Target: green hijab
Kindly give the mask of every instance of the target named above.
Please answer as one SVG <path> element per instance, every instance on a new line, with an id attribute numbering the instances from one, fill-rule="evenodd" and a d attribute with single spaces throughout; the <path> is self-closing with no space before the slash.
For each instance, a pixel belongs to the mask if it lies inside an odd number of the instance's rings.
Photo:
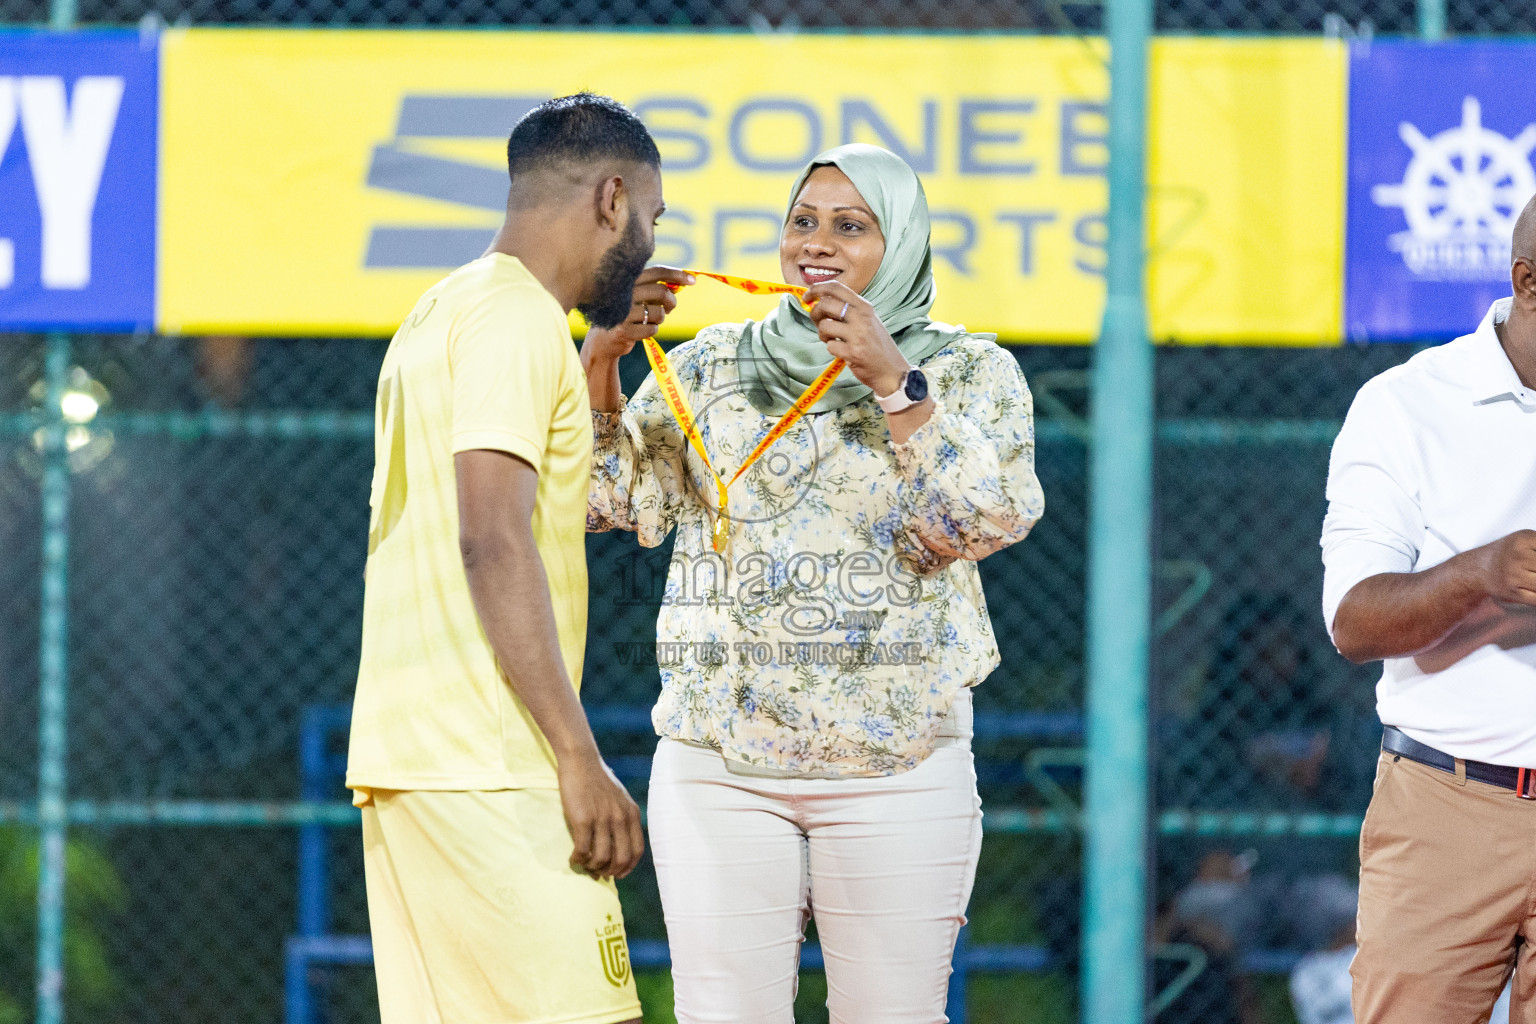
<path id="1" fill-rule="evenodd" d="M 964 329 L 932 321 L 927 315 L 936 295 L 931 266 L 929 211 L 919 176 L 896 154 L 876 146 L 858 143 L 827 150 L 810 161 L 791 188 L 786 221 L 808 176 L 818 167 L 832 165 L 845 173 L 876 215 L 886 246 L 880 267 L 862 294 L 870 302 L 906 359 L 914 365 L 966 334 Z M 773 312 L 761 322 L 748 322 L 738 344 L 738 372 L 753 406 L 766 415 L 781 416 L 832 361 L 810 317 L 794 295 L 785 295 Z M 845 368 L 811 412 L 833 411 L 871 395 L 871 390 Z"/>

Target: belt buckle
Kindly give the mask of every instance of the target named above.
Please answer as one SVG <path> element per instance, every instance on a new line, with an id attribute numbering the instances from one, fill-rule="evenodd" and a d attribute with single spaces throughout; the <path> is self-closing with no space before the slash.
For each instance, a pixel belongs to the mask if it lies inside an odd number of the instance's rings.
<path id="1" fill-rule="evenodd" d="M 1517 778 L 1516 793 L 1519 798 L 1529 800 L 1536 800 L 1536 769 L 1530 769 L 1522 767 L 1517 769 Z"/>

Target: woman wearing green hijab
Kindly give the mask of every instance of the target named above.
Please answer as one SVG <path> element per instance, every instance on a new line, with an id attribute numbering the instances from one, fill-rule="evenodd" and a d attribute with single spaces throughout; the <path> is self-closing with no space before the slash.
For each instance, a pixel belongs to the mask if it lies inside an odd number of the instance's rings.
<path id="1" fill-rule="evenodd" d="M 583 342 L 596 434 L 588 530 L 632 530 L 648 548 L 677 531 L 657 635 L 663 690 L 652 719 L 660 736 L 648 798 L 650 832 L 669 934 L 678 1021 L 791 1024 L 800 939 L 813 905 L 826 964 L 831 1020 L 840 1024 L 932 1024 L 943 1020 L 951 956 L 974 876 L 982 830 L 970 741 L 970 689 L 1000 663 L 975 562 L 1026 535 L 1044 510 L 1035 469 L 1031 397 L 1017 363 L 993 338 L 930 320 L 934 295 L 926 199 L 916 174 L 893 153 L 853 144 L 818 155 L 794 183 L 779 246 L 785 283 L 806 286 L 809 310 L 788 295 L 763 322 L 712 326 L 672 352 L 671 360 L 711 461 L 727 479 L 835 357 L 847 366 L 815 404 L 730 488 L 722 551 L 712 543 L 721 509 L 714 480 L 669 409 L 653 374 L 627 403 L 619 386 L 617 361 L 674 309 L 675 270 L 655 267 L 640 277 L 630 320 Z"/>

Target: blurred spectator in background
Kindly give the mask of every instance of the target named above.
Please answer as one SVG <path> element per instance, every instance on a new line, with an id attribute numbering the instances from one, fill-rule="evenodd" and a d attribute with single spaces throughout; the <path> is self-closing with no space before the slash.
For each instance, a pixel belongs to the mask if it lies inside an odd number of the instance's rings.
<path id="1" fill-rule="evenodd" d="M 1253 886 L 1252 871 L 1258 857 L 1250 850 L 1237 855 L 1223 849 L 1210 852 L 1201 859 L 1194 878 L 1174 899 L 1172 909 L 1173 919 L 1202 933 L 1221 935 L 1220 944 L 1238 947 L 1254 934 L 1261 911 Z"/>
<path id="2" fill-rule="evenodd" d="M 1197 947 L 1207 959 L 1205 971 L 1169 1008 L 1171 1019 L 1198 1020 L 1202 1024 L 1249 1023 L 1260 1019 L 1254 988 L 1245 961 L 1255 951 L 1294 951 L 1304 953 L 1291 978 L 1292 997 L 1300 1024 L 1345 1024 L 1349 1021 L 1350 967 L 1359 890 L 1354 882 L 1340 874 L 1291 875 L 1282 870 L 1262 871 L 1259 855 L 1252 849 L 1239 853 L 1215 848 L 1201 858 L 1193 878 L 1170 900 L 1157 922 L 1156 942 Z M 1161 987 L 1174 981 L 1183 967 L 1175 949 L 1159 957 L 1158 982 Z"/>
<path id="3" fill-rule="evenodd" d="M 1335 672 L 1328 671 L 1321 656 L 1333 657 L 1327 639 L 1290 593 L 1252 591 L 1240 594 L 1224 612 L 1207 672 L 1181 714 L 1165 723 L 1160 747 L 1164 764 L 1163 803 L 1169 806 L 1253 810 L 1359 810 L 1368 801 L 1374 747 L 1381 733 L 1370 708 L 1341 698 Z"/>
<path id="4" fill-rule="evenodd" d="M 1213 746 L 1227 745 L 1230 763 L 1248 768 L 1250 792 L 1256 805 L 1311 803 L 1319 792 L 1332 739 L 1326 695 L 1317 691 L 1317 671 L 1309 649 L 1302 641 L 1305 618 L 1288 594 L 1249 594 L 1241 596 L 1226 614 L 1212 674 L 1213 687 L 1202 709 L 1217 731 Z"/>
<path id="5" fill-rule="evenodd" d="M 1330 932 L 1323 948 L 1314 949 L 1301 959 L 1290 975 L 1290 991 L 1293 1005 L 1299 1024 L 1353 1024 L 1349 967 L 1355 953 L 1354 938 L 1359 892 L 1346 882 L 1342 887 L 1324 889 L 1317 894 L 1315 923 Z"/>
<path id="6" fill-rule="evenodd" d="M 1234 855 L 1224 850 L 1210 852 L 1201 860 L 1195 877 L 1159 915 L 1154 927 L 1154 941 L 1159 950 L 1154 962 L 1155 991 L 1167 992 L 1178 980 L 1191 961 L 1177 947 L 1194 947 L 1205 960 L 1204 966 L 1166 1008 L 1167 1019 L 1197 1021 L 1201 1024 L 1260 1024 L 1261 1019 L 1255 993 L 1241 963 L 1245 936 L 1251 934 L 1258 910 L 1250 885 L 1251 855 Z"/>
<path id="7" fill-rule="evenodd" d="M 1192 881 L 1177 894 L 1172 903 L 1172 916 L 1183 923 L 1201 922 L 1203 928 L 1217 930 L 1240 955 L 1257 950 L 1289 950 L 1310 952 L 1332 947 L 1342 929 L 1352 928 L 1357 900 L 1356 883 L 1337 873 L 1292 874 L 1282 869 L 1264 870 L 1260 855 L 1252 849 L 1236 854 L 1220 848 L 1204 855 Z"/>
<path id="8" fill-rule="evenodd" d="M 1211 752 L 1246 770 L 1245 802 L 1255 806 L 1290 806 L 1315 803 L 1324 782 L 1324 766 L 1333 745 L 1327 693 L 1322 693 L 1312 649 L 1303 642 L 1307 620 L 1288 593 L 1247 593 L 1234 602 L 1225 615 L 1207 695 L 1200 709 L 1214 730 Z"/>
<path id="9" fill-rule="evenodd" d="M 196 367 L 197 377 L 206 400 L 209 404 L 226 409 L 237 408 L 242 404 L 251 374 L 254 355 L 253 342 L 249 338 L 230 336 L 209 336 L 201 339 L 197 348 Z"/>

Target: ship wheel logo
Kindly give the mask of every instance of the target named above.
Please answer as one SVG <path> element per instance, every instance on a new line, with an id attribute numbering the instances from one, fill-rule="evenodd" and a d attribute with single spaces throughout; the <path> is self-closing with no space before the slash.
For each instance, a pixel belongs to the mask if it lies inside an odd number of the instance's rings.
<path id="1" fill-rule="evenodd" d="M 1475 96 L 1463 100 L 1461 124 L 1428 137 L 1408 121 L 1399 125 L 1399 136 L 1413 153 L 1401 183 L 1377 185 L 1371 195 L 1377 205 L 1401 208 L 1409 229 L 1388 240 L 1416 276 L 1431 280 L 1500 280 L 1508 277 L 1512 228 L 1525 202 L 1536 192 L 1536 171 L 1528 156 L 1536 146 L 1536 124 L 1528 125 L 1513 139 L 1482 126 L 1481 105 Z"/>

